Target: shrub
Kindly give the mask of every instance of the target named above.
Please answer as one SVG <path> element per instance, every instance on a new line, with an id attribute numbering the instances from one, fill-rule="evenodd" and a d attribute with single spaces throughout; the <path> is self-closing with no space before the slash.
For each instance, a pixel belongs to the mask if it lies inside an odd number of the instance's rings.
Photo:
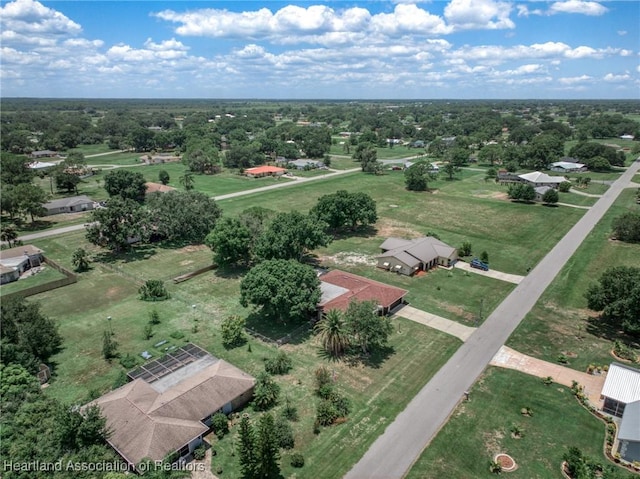
<path id="1" fill-rule="evenodd" d="M 226 435 L 229 431 L 228 419 L 226 415 L 222 413 L 217 413 L 212 416 L 211 425 L 217 437 L 220 439 Z"/>
<path id="2" fill-rule="evenodd" d="M 254 391 L 254 399 L 253 403 L 255 408 L 263 411 L 269 409 L 277 403 L 280 391 L 280 387 L 267 372 L 263 372 L 257 375 Z"/>
<path id="3" fill-rule="evenodd" d="M 222 322 L 221 327 L 221 333 L 223 345 L 226 348 L 230 348 L 244 344 L 246 342 L 245 327 L 246 322 L 244 318 L 236 315 L 225 318 Z"/>
<path id="4" fill-rule="evenodd" d="M 569 361 L 568 360 L 567 356 L 563 354 L 560 354 L 557 359 L 558 362 L 562 364 L 568 364 Z"/>
<path id="5" fill-rule="evenodd" d="M 160 324 L 160 317 L 158 312 L 154 307 L 149 313 L 149 324 L 154 325 Z"/>
<path id="6" fill-rule="evenodd" d="M 196 460 L 201 460 L 205 458 L 206 449 L 204 445 L 202 443 L 201 445 L 195 448 L 193 452 L 193 458 Z"/>
<path id="7" fill-rule="evenodd" d="M 315 373 L 316 389 L 316 393 L 325 385 L 331 384 L 333 382 L 331 373 L 328 368 L 324 366 L 320 366 L 320 367 L 316 369 Z"/>
<path id="8" fill-rule="evenodd" d="M 563 181 L 565 182 L 560 183 L 558 188 L 560 192 L 569 192 L 570 189 L 572 185 L 571 182 L 567 181 Z"/>
<path id="9" fill-rule="evenodd" d="M 299 453 L 294 453 L 291 457 L 290 463 L 292 467 L 297 468 L 302 468 L 304 465 L 305 461 L 303 455 Z"/>
<path id="10" fill-rule="evenodd" d="M 319 425 L 324 426 L 328 426 L 332 424 L 338 416 L 337 412 L 335 407 L 331 401 L 327 399 L 323 399 L 317 406 L 316 415 L 316 421 Z"/>
<path id="11" fill-rule="evenodd" d="M 283 417 L 288 420 L 294 422 L 298 420 L 298 412 L 296 407 L 291 405 L 287 398 L 285 406 L 282 412 L 282 417 Z"/>
<path id="12" fill-rule="evenodd" d="M 164 282 L 160 280 L 147 280 L 139 289 L 138 291 L 141 299 L 145 301 L 162 301 L 168 299 L 170 297 L 164 285 Z"/>
<path id="13" fill-rule="evenodd" d="M 553 382 L 553 378 L 550 376 L 548 376 L 542 379 L 543 384 L 547 385 L 551 385 Z"/>
<path id="14" fill-rule="evenodd" d="M 317 390 L 317 395 L 323 399 L 329 399 L 331 395 L 333 392 L 333 385 L 329 384 L 325 384 Z"/>
<path id="15" fill-rule="evenodd" d="M 276 437 L 277 442 L 280 448 L 285 449 L 293 449 L 295 441 L 292 427 L 282 416 L 276 419 L 274 426 L 274 433 Z"/>
<path id="16" fill-rule="evenodd" d="M 464 241 L 459 249 L 459 255 L 462 256 L 470 256 L 472 251 L 472 244 L 468 241 Z"/>
<path id="17" fill-rule="evenodd" d="M 151 323 L 147 323 L 145 326 L 143 331 L 144 339 L 147 340 L 153 337 L 153 328 Z"/>
<path id="18" fill-rule="evenodd" d="M 279 375 L 286 374 L 290 370 L 292 366 L 292 362 L 290 357 L 283 351 L 279 351 L 276 357 L 268 360 L 265 364 L 265 370 L 269 373 L 273 375 Z"/>
<path id="19" fill-rule="evenodd" d="M 132 354 L 128 353 L 127 354 L 123 356 L 119 359 L 119 363 L 126 369 L 131 369 L 135 367 L 137 365 L 138 361 L 136 357 L 131 355 Z"/>
<path id="20" fill-rule="evenodd" d="M 500 474 L 502 471 L 502 467 L 499 463 L 495 461 L 491 461 L 489 466 L 490 472 L 496 474 Z"/>
<path id="21" fill-rule="evenodd" d="M 184 338 L 184 333 L 181 331 L 178 330 L 173 332 L 170 335 L 171 338 L 179 340 Z"/>
<path id="22" fill-rule="evenodd" d="M 636 361 L 637 357 L 633 349 L 628 346 L 620 341 L 615 339 L 613 350 L 616 356 L 622 359 L 628 360 L 634 362 Z"/>
<path id="23" fill-rule="evenodd" d="M 489 256 L 487 252 L 485 251 L 483 251 L 480 255 L 480 261 L 481 261 L 485 263 L 489 263 Z"/>

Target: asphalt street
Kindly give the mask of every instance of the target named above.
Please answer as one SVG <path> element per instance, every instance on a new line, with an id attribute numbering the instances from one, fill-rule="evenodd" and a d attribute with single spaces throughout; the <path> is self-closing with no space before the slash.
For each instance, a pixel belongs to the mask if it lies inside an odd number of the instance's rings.
<path id="1" fill-rule="evenodd" d="M 437 434 L 464 395 L 470 388 L 505 342 L 589 233 L 610 207 L 624 188 L 630 184 L 634 174 L 640 169 L 640 162 L 635 161 L 625 172 L 523 280 L 456 352 L 451 358 L 411 401 L 345 477 L 349 479 L 391 479 L 404 477 L 423 450 Z"/>

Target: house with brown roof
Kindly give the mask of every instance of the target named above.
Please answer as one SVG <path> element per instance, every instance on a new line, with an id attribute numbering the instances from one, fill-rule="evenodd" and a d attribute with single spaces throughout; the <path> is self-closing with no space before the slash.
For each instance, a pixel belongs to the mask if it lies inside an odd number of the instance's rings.
<path id="1" fill-rule="evenodd" d="M 433 237 L 429 236 L 409 240 L 391 237 L 384 241 L 380 247 L 382 252 L 377 258 L 377 266 L 382 269 L 410 276 L 419 271 L 425 271 L 438 266 L 451 267 L 459 257 L 456 249 Z"/>
<path id="2" fill-rule="evenodd" d="M 97 405 L 106 419 L 106 426 L 112 432 L 107 441 L 133 469 L 144 459 L 160 461 L 169 456 L 178 460 L 187 460 L 193 452 L 202 442 L 202 438 L 209 430 L 212 416 L 219 412 L 227 414 L 247 403 L 251 398 L 255 382 L 254 378 L 231 364 L 212 356 L 196 345 L 188 344 L 128 374 L 135 379 L 125 385 L 102 396 L 88 405 Z"/>
<path id="3" fill-rule="evenodd" d="M 351 301 L 373 301 L 377 304 L 380 314 L 387 314 L 403 303 L 404 297 L 408 291 L 347 272 L 339 270 L 333 270 L 320 276 L 321 298 L 317 308 L 319 320 L 322 314 L 330 310 L 335 309 L 345 312 Z"/>

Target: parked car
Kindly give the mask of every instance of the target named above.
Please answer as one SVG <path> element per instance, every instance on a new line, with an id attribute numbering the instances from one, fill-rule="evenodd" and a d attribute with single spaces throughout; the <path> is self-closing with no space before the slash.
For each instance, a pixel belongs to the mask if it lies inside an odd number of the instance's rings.
<path id="1" fill-rule="evenodd" d="M 484 271 L 488 271 L 489 270 L 489 266 L 487 263 L 483 262 L 477 258 L 475 258 L 470 262 L 470 266 L 473 268 L 479 269 Z"/>

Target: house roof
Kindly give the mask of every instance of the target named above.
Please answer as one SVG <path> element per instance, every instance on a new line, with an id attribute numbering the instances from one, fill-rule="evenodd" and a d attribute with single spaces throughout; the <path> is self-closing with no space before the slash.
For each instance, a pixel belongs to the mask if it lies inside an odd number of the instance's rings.
<path id="1" fill-rule="evenodd" d="M 295 159 L 297 160 L 292 160 L 288 161 L 288 164 L 291 164 L 296 166 L 297 167 L 304 167 L 308 165 L 311 166 L 319 166 L 323 165 L 323 162 L 315 160 L 303 159 Z"/>
<path id="2" fill-rule="evenodd" d="M 28 163 L 28 168 L 33 169 L 42 169 L 54 167 L 57 165 L 55 163 L 45 162 L 36 161 Z"/>
<path id="3" fill-rule="evenodd" d="M 0 274 L 6 274 L 11 273 L 16 271 L 18 270 L 14 267 L 6 266 L 0 264 Z"/>
<path id="4" fill-rule="evenodd" d="M 226 404 L 252 389 L 255 379 L 227 362 L 207 355 L 164 376 L 160 380 L 149 383 L 139 378 L 102 396 L 91 403 L 99 406 L 112 433 L 108 441 L 130 464 L 136 465 L 144 458 L 161 461 L 167 454 L 180 448 L 209 429 L 200 421 L 220 409 Z"/>
<path id="5" fill-rule="evenodd" d="M 640 400 L 627 404 L 625 407 L 618 434 L 618 440 L 636 441 L 640 441 Z"/>
<path id="6" fill-rule="evenodd" d="M 343 311 L 347 309 L 349 304 L 352 300 L 361 301 L 374 301 L 382 307 L 387 308 L 407 294 L 406 290 L 382 283 L 350 273 L 338 270 L 333 270 L 320 277 L 322 288 L 322 283 L 337 286 L 347 291 L 342 294 L 331 297 L 327 296 L 325 301 L 321 300 L 318 306 L 324 310 L 338 309 Z"/>
<path id="7" fill-rule="evenodd" d="M 534 183 L 552 183 L 552 184 L 565 182 L 567 180 L 562 177 L 556 176 L 551 176 L 541 172 L 537 171 L 529 173 L 518 175 L 518 177 L 526 181 Z"/>
<path id="8" fill-rule="evenodd" d="M 32 245 L 24 245 L 8 249 L 0 250 L 0 261 L 7 259 L 22 257 L 26 255 L 33 255 L 42 254 L 44 251 Z"/>
<path id="9" fill-rule="evenodd" d="M 561 168 L 569 170 L 576 169 L 580 169 L 584 167 L 586 165 L 579 163 L 575 162 L 563 161 L 558 161 L 560 162 L 555 162 L 551 164 L 551 167 Z"/>
<path id="10" fill-rule="evenodd" d="M 615 362 L 610 365 L 601 394 L 601 395 L 620 402 L 627 404 L 640 400 L 640 371 L 629 366 Z"/>
<path id="11" fill-rule="evenodd" d="M 245 173 L 250 174 L 263 174 L 282 173 L 286 172 L 286 169 L 278 167 L 266 165 L 257 167 L 245 169 Z"/>
<path id="12" fill-rule="evenodd" d="M 377 257 L 393 257 L 412 267 L 418 265 L 419 262 L 428 263 L 440 257 L 449 258 L 455 255 L 456 249 L 433 237 L 429 236 L 409 240 L 398 238 L 389 238 L 382 243 L 381 248 L 386 251 Z"/>
<path id="13" fill-rule="evenodd" d="M 70 207 L 89 203 L 93 203 L 92 199 L 84 195 L 78 196 L 56 199 L 43 204 L 43 207 L 47 209 L 54 209 L 64 207 Z"/>
<path id="14" fill-rule="evenodd" d="M 159 183 L 150 182 L 146 182 L 145 184 L 147 188 L 145 192 L 145 194 L 149 194 L 155 192 L 159 192 L 163 193 L 176 190 L 176 188 L 166 185 Z"/>

